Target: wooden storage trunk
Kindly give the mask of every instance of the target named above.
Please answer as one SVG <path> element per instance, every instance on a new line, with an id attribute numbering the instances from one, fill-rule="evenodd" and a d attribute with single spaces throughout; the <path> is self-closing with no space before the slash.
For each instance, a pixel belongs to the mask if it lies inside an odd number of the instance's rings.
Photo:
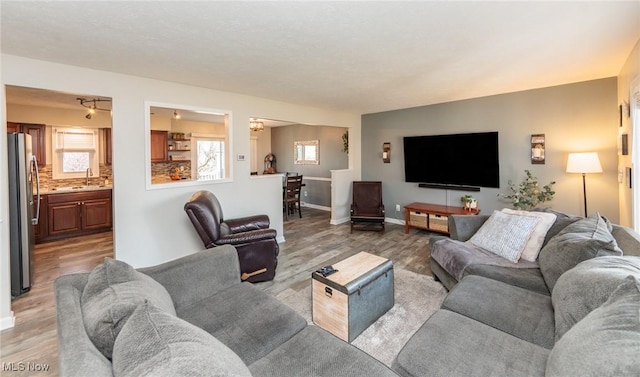
<path id="1" fill-rule="evenodd" d="M 353 340 L 394 305 L 394 281 L 393 264 L 390 260 L 364 252 L 362 252 L 333 265 L 339 271 L 326 277 L 316 272 L 312 273 L 312 310 L 314 323 L 349 343 Z"/>

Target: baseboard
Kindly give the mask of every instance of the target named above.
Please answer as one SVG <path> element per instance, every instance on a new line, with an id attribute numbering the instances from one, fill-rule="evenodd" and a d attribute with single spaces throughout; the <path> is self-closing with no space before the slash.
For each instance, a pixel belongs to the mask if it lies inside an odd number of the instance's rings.
<path id="1" fill-rule="evenodd" d="M 280 236 L 276 236 L 276 242 L 279 244 L 285 242 L 285 237 L 282 235 L 278 235 Z"/>
<path id="2" fill-rule="evenodd" d="M 10 315 L 11 316 L 5 317 L 0 319 L 0 330 L 4 330 L 6 329 L 13 328 L 15 325 L 15 317 L 12 310 L 10 314 Z"/>
<path id="3" fill-rule="evenodd" d="M 395 224 L 401 225 L 405 225 L 405 221 L 394 218 L 385 217 L 385 222 Z"/>
<path id="4" fill-rule="evenodd" d="M 323 206 L 307 203 L 301 202 L 301 206 L 304 207 L 316 209 L 326 211 L 331 211 L 331 208 L 329 207 Z"/>
<path id="5" fill-rule="evenodd" d="M 350 218 L 340 218 L 342 219 L 331 220 L 330 223 L 332 225 L 339 225 L 348 222 L 350 222 Z"/>

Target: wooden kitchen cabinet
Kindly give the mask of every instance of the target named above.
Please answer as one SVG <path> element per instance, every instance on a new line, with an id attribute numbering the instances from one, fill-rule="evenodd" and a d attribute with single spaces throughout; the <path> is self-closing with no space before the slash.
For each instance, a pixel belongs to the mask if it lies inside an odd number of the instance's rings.
<path id="1" fill-rule="evenodd" d="M 112 229 L 112 190 L 99 190 L 97 191 L 89 191 L 70 193 L 52 194 L 48 195 L 47 202 L 47 235 L 40 240 L 51 240 L 108 231 Z"/>
<path id="2" fill-rule="evenodd" d="M 168 140 L 168 131 L 163 131 L 151 130 L 151 136 L 150 141 L 151 149 L 151 162 L 166 162 L 168 159 L 168 150 L 167 146 Z"/>
<path id="3" fill-rule="evenodd" d="M 45 142 L 46 126 L 42 124 L 35 124 L 21 123 L 7 122 L 7 132 L 19 132 L 29 134 L 32 138 L 32 150 L 38 162 L 38 166 L 44 166 L 46 163 L 46 144 Z"/>

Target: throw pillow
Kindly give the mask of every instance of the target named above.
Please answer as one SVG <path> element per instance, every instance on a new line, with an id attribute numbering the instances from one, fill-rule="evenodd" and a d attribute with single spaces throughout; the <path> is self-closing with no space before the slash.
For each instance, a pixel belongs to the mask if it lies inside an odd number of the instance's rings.
<path id="1" fill-rule="evenodd" d="M 549 241 L 541 250 L 539 256 L 539 264 L 541 273 L 551 293 L 557 281 L 561 275 L 581 262 L 598 256 L 613 255 L 622 255 L 622 251 L 618 248 L 615 240 L 608 230 L 605 222 L 597 212 L 589 217 L 581 219 L 567 226 Z"/>
<path id="2" fill-rule="evenodd" d="M 552 300 L 555 318 L 555 337 L 557 341 L 578 322 L 609 299 L 611 295 L 622 282 L 630 275 L 640 279 L 640 257 L 626 256 L 621 257 L 615 256 L 605 256 L 584 261 L 560 276 L 552 293 Z"/>
<path id="3" fill-rule="evenodd" d="M 149 276 L 137 271 L 129 265 L 121 261 L 105 258 L 104 263 L 95 268 L 89 275 L 88 280 L 81 297 L 81 304 L 83 320 L 87 334 L 98 350 L 111 360 L 113 344 L 119 332 L 135 308 L 146 300 L 161 308 L 172 315 L 176 315 L 172 299 L 164 287 Z"/>
<path id="4" fill-rule="evenodd" d="M 598 308 L 594 310 L 567 332 L 554 346 L 547 361 L 545 376 L 637 376 L 640 368 L 640 280 L 630 276 L 616 290 L 608 301 Z"/>
<path id="5" fill-rule="evenodd" d="M 239 356 L 210 334 L 203 330 L 177 317 L 171 315 L 147 302 L 138 306 L 122 329 L 114 344 L 112 365 L 115 377 L 153 376 L 157 377 L 190 376 L 251 376 L 250 372 Z"/>
<path id="6" fill-rule="evenodd" d="M 492 214 L 477 232 L 467 241 L 474 245 L 507 259 L 512 262 L 517 263 L 539 219 L 535 217 L 529 216 L 513 215 L 495 210 Z"/>
<path id="7" fill-rule="evenodd" d="M 534 229 L 521 255 L 521 259 L 532 262 L 535 262 L 541 249 L 548 231 L 555 222 L 557 218 L 556 214 L 545 212 L 539 212 L 516 210 L 506 208 L 501 211 L 510 214 L 525 216 L 532 216 L 538 218 L 539 220 Z"/>
<path id="8" fill-rule="evenodd" d="M 544 247 L 552 237 L 556 235 L 561 231 L 567 226 L 583 218 L 576 216 L 571 215 L 571 216 L 561 212 L 555 211 L 550 208 L 537 208 L 532 210 L 532 212 L 536 212 L 551 213 L 556 215 L 556 220 L 553 224 L 548 231 L 542 246 Z"/>

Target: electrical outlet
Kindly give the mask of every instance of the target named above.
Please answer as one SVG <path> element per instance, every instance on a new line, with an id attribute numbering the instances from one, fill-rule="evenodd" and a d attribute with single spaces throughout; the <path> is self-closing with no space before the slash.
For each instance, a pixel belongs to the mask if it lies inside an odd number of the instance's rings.
<path id="1" fill-rule="evenodd" d="M 307 191 L 304 191 L 304 196 L 307 197 Z"/>
<path id="2" fill-rule="evenodd" d="M 396 204 L 396 211 L 400 211 L 401 210 L 401 206 L 398 204 Z"/>

